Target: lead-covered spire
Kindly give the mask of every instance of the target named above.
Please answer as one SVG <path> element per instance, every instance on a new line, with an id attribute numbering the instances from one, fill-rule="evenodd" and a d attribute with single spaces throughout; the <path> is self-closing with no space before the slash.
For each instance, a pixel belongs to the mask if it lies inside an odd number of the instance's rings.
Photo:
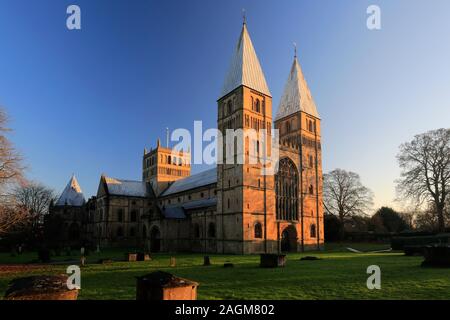
<path id="1" fill-rule="evenodd" d="M 233 55 L 230 67 L 226 76 L 224 85 L 220 97 L 224 96 L 231 92 L 241 85 L 243 85 L 266 95 L 271 96 L 266 80 L 254 48 L 244 19 L 244 22 L 237 46 Z"/>
<path id="2" fill-rule="evenodd" d="M 300 111 L 302 111 L 317 118 L 320 118 L 315 104 L 297 58 L 297 53 L 295 49 L 295 55 L 293 64 L 280 102 L 275 120 L 278 120 L 285 117 Z"/>
<path id="3" fill-rule="evenodd" d="M 56 203 L 57 206 L 62 206 L 66 205 L 71 206 L 83 206 L 85 202 L 85 199 L 83 193 L 79 184 L 75 176 L 76 175 L 73 175 Z"/>

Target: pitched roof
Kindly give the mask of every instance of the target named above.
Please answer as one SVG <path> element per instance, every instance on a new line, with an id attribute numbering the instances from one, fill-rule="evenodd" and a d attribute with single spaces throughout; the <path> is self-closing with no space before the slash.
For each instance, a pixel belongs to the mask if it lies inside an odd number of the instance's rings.
<path id="1" fill-rule="evenodd" d="M 217 183 L 217 169 L 216 168 L 208 170 L 192 175 L 183 179 L 178 180 L 172 183 L 160 196 L 165 196 L 181 192 L 188 190 L 193 189 L 212 184 Z"/>
<path id="2" fill-rule="evenodd" d="M 56 203 L 57 206 L 62 206 L 66 205 L 71 206 L 83 206 L 85 203 L 85 199 L 83 193 L 79 184 L 75 176 L 76 175 L 73 175 L 59 198 Z"/>
<path id="3" fill-rule="evenodd" d="M 153 195 L 150 186 L 146 183 L 141 181 L 123 180 L 113 178 L 109 177 L 103 177 L 107 188 L 107 192 L 111 195 L 115 195 L 135 197 L 148 197 Z"/>
<path id="4" fill-rule="evenodd" d="M 282 97 L 280 102 L 275 120 L 278 120 L 294 113 L 301 111 L 318 118 L 320 117 L 304 76 L 300 65 L 296 57 L 295 57 L 288 79 L 286 83 Z"/>
<path id="5" fill-rule="evenodd" d="M 221 93 L 221 97 L 226 95 L 238 87 L 244 85 L 266 95 L 271 96 L 271 94 L 268 87 L 260 64 L 247 29 L 246 24 L 244 24 L 240 35 L 238 43 L 232 58 L 230 67 L 226 76 L 224 85 Z"/>

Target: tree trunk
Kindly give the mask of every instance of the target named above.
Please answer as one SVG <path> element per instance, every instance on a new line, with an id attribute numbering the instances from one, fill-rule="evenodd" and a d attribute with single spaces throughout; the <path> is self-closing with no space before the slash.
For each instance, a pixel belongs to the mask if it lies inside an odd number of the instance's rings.
<path id="1" fill-rule="evenodd" d="M 339 234 L 339 238 L 340 242 L 344 241 L 345 235 L 344 220 L 344 216 L 340 215 L 339 214 L 340 227 Z"/>
<path id="2" fill-rule="evenodd" d="M 442 205 L 438 205 L 435 207 L 437 207 L 436 209 L 438 217 L 438 231 L 442 233 L 445 232 L 445 228 L 444 211 L 444 206 Z"/>

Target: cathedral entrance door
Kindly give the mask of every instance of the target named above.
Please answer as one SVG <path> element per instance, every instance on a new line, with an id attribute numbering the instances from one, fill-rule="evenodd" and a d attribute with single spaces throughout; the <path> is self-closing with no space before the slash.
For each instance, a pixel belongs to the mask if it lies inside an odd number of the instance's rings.
<path id="1" fill-rule="evenodd" d="M 296 252 L 297 250 L 297 233 L 295 227 L 291 225 L 285 228 L 282 233 L 281 242 L 281 251 L 284 252 Z"/>

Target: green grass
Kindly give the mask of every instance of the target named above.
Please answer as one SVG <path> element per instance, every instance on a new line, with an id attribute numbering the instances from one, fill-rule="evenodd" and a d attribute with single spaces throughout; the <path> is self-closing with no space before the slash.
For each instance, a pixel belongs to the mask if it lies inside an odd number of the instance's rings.
<path id="1" fill-rule="evenodd" d="M 118 262 L 108 265 L 91 264 L 82 268 L 82 288 L 79 299 L 135 299 L 135 277 L 157 270 L 168 271 L 178 276 L 194 280 L 200 283 L 198 299 L 380 299 L 450 299 L 450 269 L 442 269 L 420 268 L 422 257 L 407 257 L 400 253 L 367 253 L 357 254 L 344 251 L 347 246 L 363 251 L 386 249 L 385 245 L 348 244 L 334 245 L 327 245 L 325 252 L 312 252 L 301 254 L 289 254 L 286 268 L 268 269 L 259 268 L 259 256 L 234 256 L 210 255 L 213 266 L 203 267 L 203 254 L 176 254 L 177 267 L 169 268 L 170 255 L 163 254 L 155 255 L 153 261 L 132 263 Z M 33 274 L 64 273 L 66 265 L 56 265 L 16 273 L 6 272 L 0 273 L 0 297 L 6 289 L 8 283 L 12 278 Z M 367 275 L 366 270 L 368 266 L 374 264 L 380 266 L 382 274 L 382 290 L 368 290 L 366 286 Z M 25 254 L 18 257 L 12 257 L 8 254 L 0 254 L 0 263 L 21 263 L 35 259 L 35 254 Z M 95 262 L 100 258 L 123 258 L 123 251 L 114 250 L 88 256 L 88 262 Z M 324 259 L 319 261 L 299 261 L 301 256 L 313 255 Z M 233 262 L 235 268 L 223 268 L 223 262 Z M 60 261 L 68 258 L 59 256 Z M 71 259 L 78 258 L 72 255 Z"/>

